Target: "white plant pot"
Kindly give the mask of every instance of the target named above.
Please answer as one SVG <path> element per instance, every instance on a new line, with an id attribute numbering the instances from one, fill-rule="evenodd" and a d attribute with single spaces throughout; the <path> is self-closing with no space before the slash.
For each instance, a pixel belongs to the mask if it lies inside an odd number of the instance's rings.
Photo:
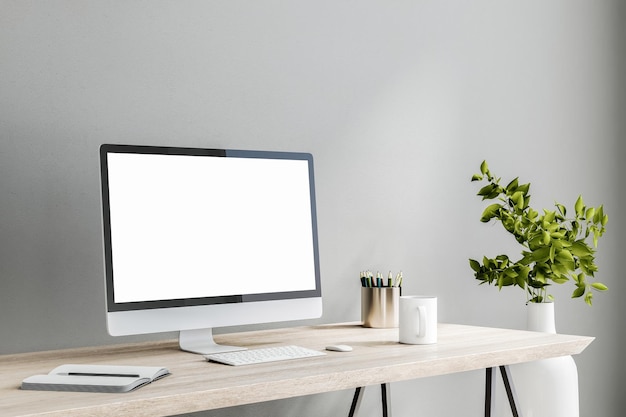
<path id="1" fill-rule="evenodd" d="M 514 386 L 518 396 L 521 413 L 522 417 L 579 417 L 579 403 L 578 376 L 576 364 L 571 356 L 566 356 L 514 365 L 510 367 Z M 550 333 L 556 333 L 555 322 L 554 303 L 527 303 L 527 330 Z"/>

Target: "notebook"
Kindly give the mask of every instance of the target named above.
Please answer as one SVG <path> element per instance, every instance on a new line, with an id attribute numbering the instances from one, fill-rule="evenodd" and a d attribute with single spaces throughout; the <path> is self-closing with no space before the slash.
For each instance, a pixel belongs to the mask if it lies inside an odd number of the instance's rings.
<path id="1" fill-rule="evenodd" d="M 134 390 L 170 374 L 166 368 L 158 367 L 136 366 L 96 365 L 87 365 L 65 364 L 54 369 L 45 375 L 35 375 L 22 380 L 21 389 L 29 390 L 64 391 L 89 392 L 122 393 Z"/>

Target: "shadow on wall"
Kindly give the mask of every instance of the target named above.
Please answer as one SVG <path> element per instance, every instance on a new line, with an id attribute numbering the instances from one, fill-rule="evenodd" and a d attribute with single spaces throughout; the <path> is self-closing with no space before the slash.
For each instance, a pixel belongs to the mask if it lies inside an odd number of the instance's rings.
<path id="1" fill-rule="evenodd" d="M 626 120 L 623 116 L 626 112 L 626 80 L 623 76 L 626 71 L 626 26 L 622 24 L 626 18 L 626 2 L 618 2 L 614 17 L 619 23 L 615 25 L 621 32 L 617 37 L 618 68 L 616 73 L 622 75 L 619 80 L 616 108 L 617 119 L 619 124 L 615 141 L 614 165 L 617 171 L 616 176 L 617 180 L 615 190 L 618 194 L 616 207 L 626 207 L 626 190 L 622 183 L 623 179 L 626 178 Z M 618 387 L 620 381 L 626 373 L 626 362 L 622 360 L 615 364 L 619 368 L 615 370 L 614 380 L 606 381 L 608 386 Z M 614 410 L 626 410 L 626 396 L 622 395 L 623 390 L 617 389 L 615 393 L 618 397 Z M 623 279 L 616 278 L 614 294 L 626 294 L 626 284 Z M 619 330 L 615 342 L 621 347 L 626 344 L 626 332 Z M 622 260 L 624 256 L 616 256 L 614 260 L 615 264 L 613 271 L 620 271 L 624 268 Z M 626 221 L 620 221 L 620 227 L 614 232 L 619 236 L 626 236 Z M 620 311 L 616 312 L 616 317 L 626 317 L 626 307 L 625 303 L 619 303 Z M 624 251 L 623 246 L 618 251 Z M 616 216 L 624 213 L 615 213 Z"/>

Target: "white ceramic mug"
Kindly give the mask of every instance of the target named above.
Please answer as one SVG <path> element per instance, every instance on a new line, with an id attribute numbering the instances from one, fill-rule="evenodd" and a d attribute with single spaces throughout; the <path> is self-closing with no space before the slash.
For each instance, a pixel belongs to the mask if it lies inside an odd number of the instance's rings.
<path id="1" fill-rule="evenodd" d="M 411 344 L 432 344 L 437 343 L 437 297 L 431 296 L 401 296 L 399 306 L 399 339 L 400 343 Z"/>

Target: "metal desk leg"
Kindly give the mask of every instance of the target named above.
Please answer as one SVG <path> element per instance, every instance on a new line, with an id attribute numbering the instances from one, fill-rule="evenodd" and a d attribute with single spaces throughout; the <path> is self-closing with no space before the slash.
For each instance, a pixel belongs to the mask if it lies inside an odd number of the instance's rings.
<path id="1" fill-rule="evenodd" d="M 495 408 L 495 381 L 494 368 L 486 368 L 486 377 L 485 400 L 485 417 L 491 417 L 491 410 Z"/>
<path id="2" fill-rule="evenodd" d="M 390 384 L 386 383 L 381 385 L 382 410 L 383 417 L 391 417 L 391 399 Z"/>
<path id="3" fill-rule="evenodd" d="M 349 417 L 355 417 L 358 412 L 363 396 L 364 387 L 357 387 L 354 395 L 349 414 Z"/>
<path id="4" fill-rule="evenodd" d="M 509 366 L 499 366 L 513 417 L 522 417 L 522 413 L 518 408 L 518 399 L 512 381 Z M 495 377 L 494 372 L 495 368 L 486 368 L 486 381 L 485 404 L 485 417 L 491 417 L 495 401 Z"/>
<path id="5" fill-rule="evenodd" d="M 381 384 L 382 412 L 382 417 L 391 417 L 391 400 L 390 395 L 391 395 L 389 383 Z M 361 403 L 363 397 L 364 387 L 358 387 L 355 391 L 350 410 L 349 417 L 355 417 L 357 414 L 360 407 Z"/>
<path id="6" fill-rule="evenodd" d="M 509 368 L 508 366 L 500 366 L 501 373 L 504 383 L 512 413 L 514 417 L 522 417 L 521 411 L 518 408 L 518 402 L 517 395 L 515 391 Z"/>

